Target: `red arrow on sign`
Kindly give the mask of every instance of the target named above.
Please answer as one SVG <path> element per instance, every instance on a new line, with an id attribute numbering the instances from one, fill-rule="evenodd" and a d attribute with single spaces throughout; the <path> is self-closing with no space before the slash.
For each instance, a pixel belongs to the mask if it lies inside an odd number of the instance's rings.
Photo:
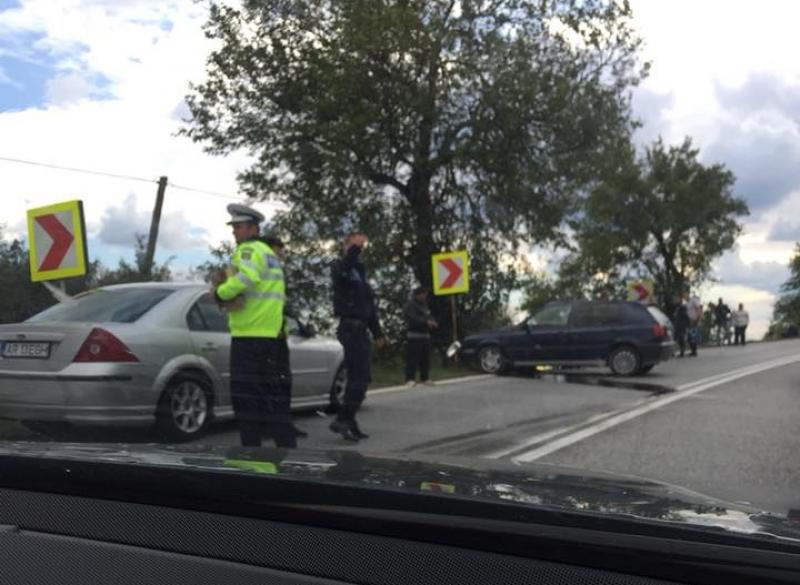
<path id="1" fill-rule="evenodd" d="M 53 240 L 50 248 L 45 257 L 39 269 L 43 271 L 50 270 L 54 270 L 59 268 L 71 245 L 75 238 L 58 219 L 54 214 L 37 217 L 35 219 Z"/>
<path id="2" fill-rule="evenodd" d="M 646 287 L 639 283 L 638 283 L 633 287 L 638 296 L 637 300 L 641 301 L 647 299 L 649 296 L 649 292 Z"/>
<path id="3" fill-rule="evenodd" d="M 457 282 L 463 273 L 463 269 L 454 261 L 448 258 L 446 259 L 440 260 L 440 263 L 448 272 L 447 278 L 442 283 L 440 287 L 442 289 L 452 288 Z"/>

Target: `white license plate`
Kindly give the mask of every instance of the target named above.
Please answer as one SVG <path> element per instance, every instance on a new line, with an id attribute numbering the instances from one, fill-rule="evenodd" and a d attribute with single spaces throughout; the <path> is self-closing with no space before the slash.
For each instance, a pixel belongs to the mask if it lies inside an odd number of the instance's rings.
<path id="1" fill-rule="evenodd" d="M 44 342 L 5 342 L 2 346 L 2 356 L 6 358 L 24 358 L 45 359 L 49 358 L 50 352 L 50 343 Z"/>

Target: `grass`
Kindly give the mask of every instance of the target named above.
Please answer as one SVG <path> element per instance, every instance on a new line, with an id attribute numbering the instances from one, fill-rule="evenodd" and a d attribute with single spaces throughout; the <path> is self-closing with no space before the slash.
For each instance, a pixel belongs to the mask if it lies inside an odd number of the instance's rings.
<path id="1" fill-rule="evenodd" d="M 377 388 L 400 385 L 406 381 L 404 372 L 405 366 L 403 360 L 399 358 L 394 358 L 390 360 L 377 360 L 372 367 L 372 382 L 369 388 Z M 459 377 L 473 375 L 480 373 L 476 369 L 463 365 L 453 365 L 443 366 L 437 354 L 432 354 L 430 377 L 433 382 Z"/>

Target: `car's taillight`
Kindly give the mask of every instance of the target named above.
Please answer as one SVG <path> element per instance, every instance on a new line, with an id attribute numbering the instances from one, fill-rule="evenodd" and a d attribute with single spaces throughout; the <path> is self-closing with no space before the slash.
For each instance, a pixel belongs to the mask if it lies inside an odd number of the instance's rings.
<path id="1" fill-rule="evenodd" d="M 126 345 L 111 333 L 101 328 L 94 328 L 91 332 L 78 351 L 72 362 L 139 362 L 137 356 L 133 354 Z"/>
<path id="2" fill-rule="evenodd" d="M 653 325 L 653 333 L 654 337 L 659 338 L 666 337 L 666 328 L 660 324 L 658 323 L 657 323 Z"/>

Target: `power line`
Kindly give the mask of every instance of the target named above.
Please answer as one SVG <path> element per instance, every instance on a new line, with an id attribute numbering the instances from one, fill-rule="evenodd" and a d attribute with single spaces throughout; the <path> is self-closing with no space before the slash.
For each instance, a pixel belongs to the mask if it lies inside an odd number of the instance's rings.
<path id="1" fill-rule="evenodd" d="M 151 183 L 158 183 L 158 179 L 150 179 L 136 176 L 112 173 L 82 168 L 65 166 L 22 159 L 0 156 L 1 161 L 66 171 L 97 176 L 101 176 L 118 179 Z M 178 185 L 170 182 L 169 187 L 180 190 L 199 193 L 226 199 L 237 201 L 241 201 L 244 197 L 238 197 L 223 193 Z"/>
<path id="2" fill-rule="evenodd" d="M 135 181 L 153 183 L 157 183 L 157 179 L 149 179 L 141 177 L 111 173 L 80 168 L 64 166 L 14 158 L 0 156 L 0 160 L 8 162 L 55 169 L 92 175 L 103 176 L 113 178 Z"/>
<path id="3" fill-rule="evenodd" d="M 195 192 L 227 199 L 239 201 L 243 201 L 244 197 L 237 197 L 222 193 L 195 188 L 178 185 L 174 183 L 170 183 L 169 186 L 170 188 L 182 190 L 191 192 Z"/>

